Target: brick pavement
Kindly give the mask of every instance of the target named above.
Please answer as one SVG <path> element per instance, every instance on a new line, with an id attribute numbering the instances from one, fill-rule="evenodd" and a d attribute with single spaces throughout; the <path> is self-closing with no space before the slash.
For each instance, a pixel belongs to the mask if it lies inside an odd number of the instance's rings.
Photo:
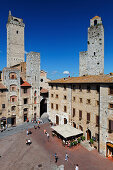
<path id="1" fill-rule="evenodd" d="M 64 164 L 65 168 L 65 170 L 74 170 L 74 164 L 79 164 L 80 170 L 113 170 L 113 162 L 105 158 L 98 154 L 97 150 L 92 151 L 88 151 L 80 145 L 76 147 L 70 148 L 69 148 L 62 146 L 62 144 L 61 140 L 56 137 L 52 137 L 51 134 L 51 129 L 49 124 L 42 124 L 40 129 L 36 129 L 36 131 L 33 127 L 32 132 L 33 132 L 30 136 L 26 137 L 26 131 L 25 131 L 0 139 L 0 155 L 2 156 L 0 159 L 0 170 L 38 170 L 36 169 L 43 170 L 53 170 L 55 166 L 54 154 L 55 152 L 57 153 L 59 157 L 57 165 L 59 165 Z M 26 138 L 30 138 L 32 140 L 32 144 L 30 146 L 26 146 L 25 142 Z M 45 128 L 50 135 L 50 140 L 48 143 L 47 137 L 44 133 L 43 131 Z M 65 160 L 65 153 L 67 152 L 69 156 L 69 159 L 67 163 Z M 40 163 L 43 167 L 39 167 Z"/>

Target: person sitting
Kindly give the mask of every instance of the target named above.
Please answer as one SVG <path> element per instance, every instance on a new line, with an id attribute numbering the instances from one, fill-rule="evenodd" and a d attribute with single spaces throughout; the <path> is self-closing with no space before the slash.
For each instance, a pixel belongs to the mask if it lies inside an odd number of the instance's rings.
<path id="1" fill-rule="evenodd" d="M 26 145 L 30 145 L 32 143 L 30 139 L 26 139 Z"/>

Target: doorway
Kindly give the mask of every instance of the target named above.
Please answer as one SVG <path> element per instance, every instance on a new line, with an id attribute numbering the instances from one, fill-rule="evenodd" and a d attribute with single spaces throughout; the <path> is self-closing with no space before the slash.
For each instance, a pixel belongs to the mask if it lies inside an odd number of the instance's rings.
<path id="1" fill-rule="evenodd" d="M 91 138 L 91 132 L 88 128 L 87 133 L 87 140 L 90 140 Z"/>
<path id="2" fill-rule="evenodd" d="M 56 114 L 56 125 L 59 125 L 59 118 Z"/>
<path id="3" fill-rule="evenodd" d="M 16 116 L 12 116 L 14 117 L 11 117 L 11 125 L 14 126 L 16 125 Z"/>
<path id="4" fill-rule="evenodd" d="M 67 124 L 67 120 L 68 119 L 64 118 L 64 124 Z"/>
<path id="5" fill-rule="evenodd" d="M 27 121 L 27 114 L 28 113 L 24 114 L 24 122 Z"/>

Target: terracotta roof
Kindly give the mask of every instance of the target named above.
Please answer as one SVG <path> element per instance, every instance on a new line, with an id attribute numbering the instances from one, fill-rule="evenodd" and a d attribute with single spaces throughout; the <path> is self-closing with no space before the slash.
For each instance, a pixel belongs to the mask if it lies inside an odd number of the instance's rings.
<path id="1" fill-rule="evenodd" d="M 7 89 L 1 82 L 0 84 L 0 89 Z"/>
<path id="2" fill-rule="evenodd" d="M 31 87 L 31 85 L 26 81 L 25 80 L 23 84 L 21 84 L 21 87 L 26 87 L 24 86 Z"/>
<path id="3" fill-rule="evenodd" d="M 92 18 L 92 20 L 100 18 L 99 16 L 96 16 Z"/>
<path id="4" fill-rule="evenodd" d="M 50 81 L 51 82 L 47 82 L 50 84 L 51 83 L 113 83 L 113 76 L 107 75 L 88 75 L 90 76 L 75 77 L 71 77 L 59 79 Z"/>
<path id="5" fill-rule="evenodd" d="M 40 93 L 48 93 L 48 90 L 43 88 L 40 90 Z"/>

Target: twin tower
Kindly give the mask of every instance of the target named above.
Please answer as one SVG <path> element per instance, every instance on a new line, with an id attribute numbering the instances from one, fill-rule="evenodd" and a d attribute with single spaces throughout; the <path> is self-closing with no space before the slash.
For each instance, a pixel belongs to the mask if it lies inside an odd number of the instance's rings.
<path id="1" fill-rule="evenodd" d="M 87 44 L 88 48 L 87 51 L 83 52 L 80 52 L 79 61 L 79 76 L 91 75 L 95 75 L 104 74 L 104 26 L 103 28 L 101 17 L 97 16 L 96 16 L 90 20 L 90 27 L 88 29 L 88 39 Z"/>

